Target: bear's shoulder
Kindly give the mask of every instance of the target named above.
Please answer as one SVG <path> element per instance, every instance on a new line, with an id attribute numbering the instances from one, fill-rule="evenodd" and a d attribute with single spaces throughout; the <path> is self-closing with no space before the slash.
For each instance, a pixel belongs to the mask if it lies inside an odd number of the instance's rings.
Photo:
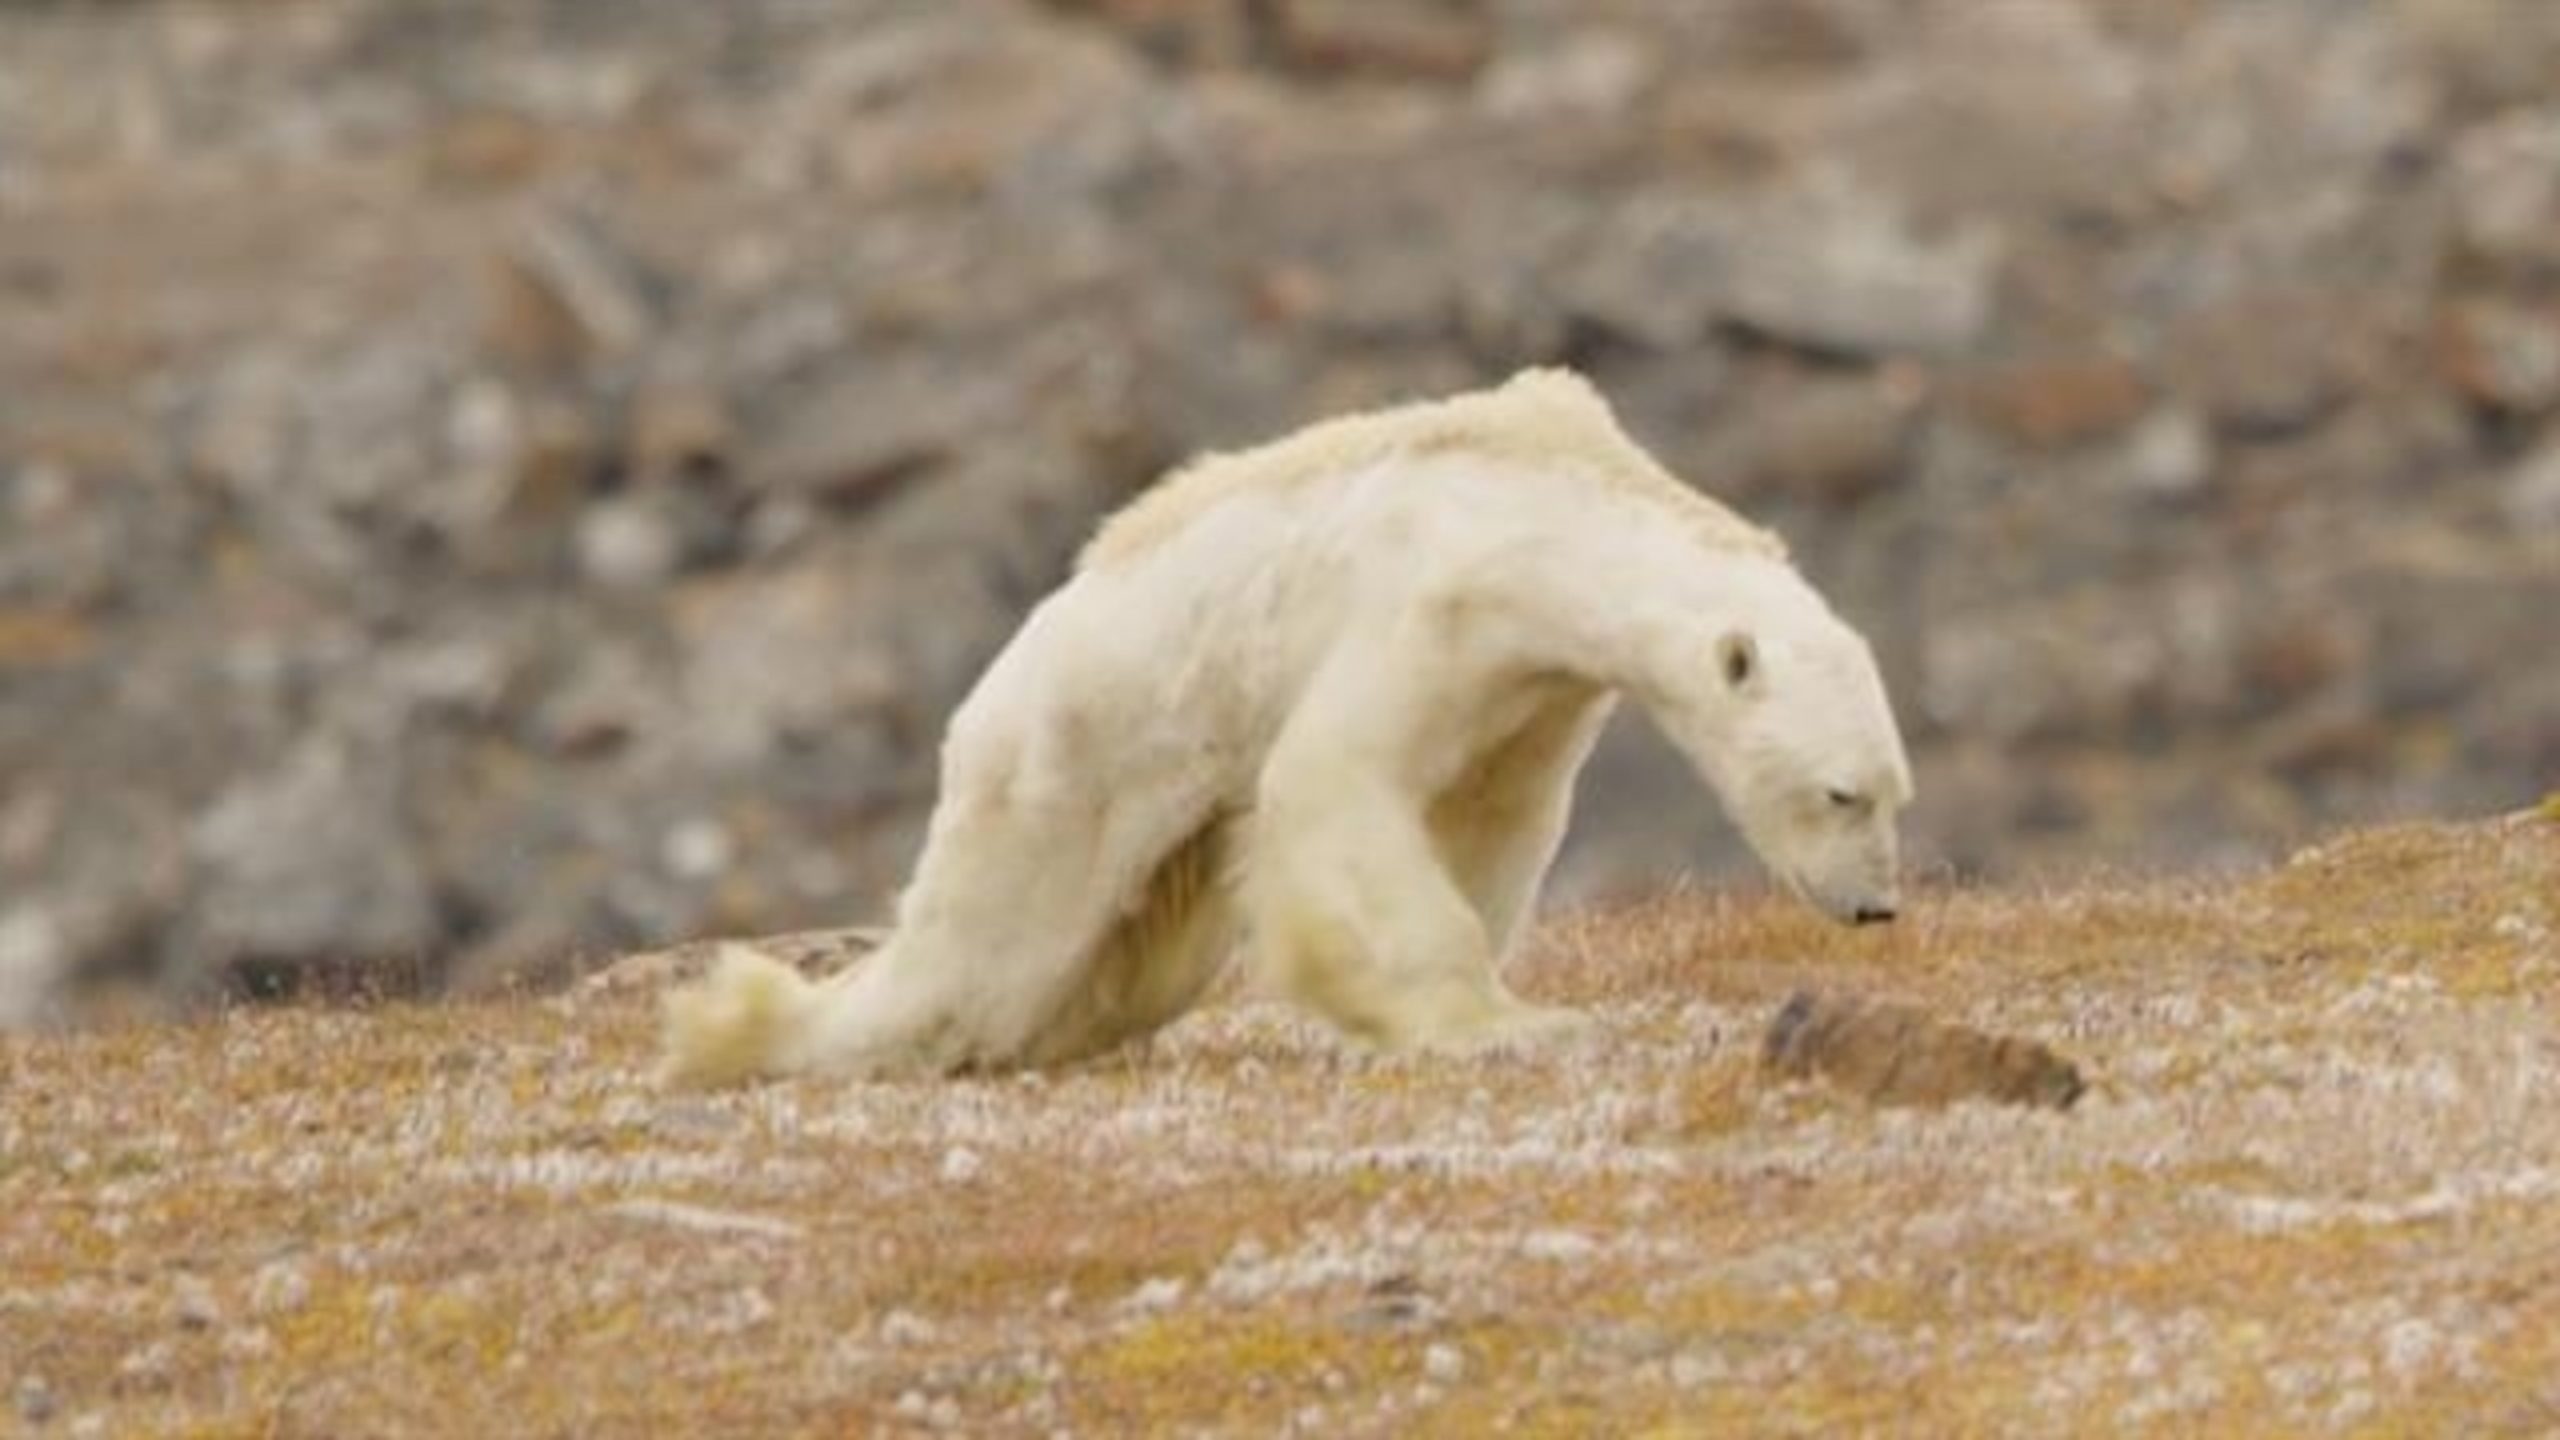
<path id="1" fill-rule="evenodd" d="M 1318 422 L 1274 441 L 1244 450 L 1205 454 L 1177 470 L 1106 521 L 1078 559 L 1079 570 L 1126 561 L 1158 545 L 1223 500 L 1244 493 L 1282 493 L 1318 479 L 1401 456 L 1471 453 L 1529 469 L 1566 475 L 1666 506 L 1703 539 L 1717 546 L 1785 558 L 1780 539 L 1674 477 L 1628 436 L 1599 392 L 1581 374 L 1555 367 L 1522 371 L 1497 387 Z"/>

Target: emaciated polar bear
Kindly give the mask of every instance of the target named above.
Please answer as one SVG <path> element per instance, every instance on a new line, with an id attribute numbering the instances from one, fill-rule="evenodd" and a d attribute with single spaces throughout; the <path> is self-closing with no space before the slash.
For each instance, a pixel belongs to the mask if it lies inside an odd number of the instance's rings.
<path id="1" fill-rule="evenodd" d="M 1624 434 L 1601 398 L 1575 374 L 1543 369 L 1483 392 L 1319 424 L 1266 447 L 1199 460 L 1112 518 L 1081 555 L 1073 578 L 1032 612 L 953 717 L 942 753 L 940 802 L 886 944 L 852 971 L 820 984 L 743 945 L 667 1004 L 667 1078 L 711 1085 L 785 1071 L 857 1075 L 1064 1063 L 1154 1031 L 1195 1003 L 1243 932 L 1263 982 L 1377 1045 L 1467 1050 L 1574 1026 L 1577 1014 L 1522 1002 L 1496 976 L 1564 832 L 1574 779 L 1617 695 L 1633 696 L 1713 787 L 1754 847 L 1789 887 L 1844 921 L 1887 920 L 1897 908 L 1895 816 L 1912 794 L 1907 762 L 1868 647 L 1796 573 L 1778 540 L 1672 478 Z"/>

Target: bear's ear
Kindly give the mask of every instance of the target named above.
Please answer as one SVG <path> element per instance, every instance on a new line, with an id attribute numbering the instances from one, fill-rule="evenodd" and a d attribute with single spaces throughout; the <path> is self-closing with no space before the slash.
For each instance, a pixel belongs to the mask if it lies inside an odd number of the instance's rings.
<path id="1" fill-rule="evenodd" d="M 1726 632 L 1716 641 L 1715 650 L 1717 668 L 1729 690 L 1739 693 L 1755 688 L 1760 674 L 1760 659 L 1756 643 L 1748 633 L 1736 630 Z"/>

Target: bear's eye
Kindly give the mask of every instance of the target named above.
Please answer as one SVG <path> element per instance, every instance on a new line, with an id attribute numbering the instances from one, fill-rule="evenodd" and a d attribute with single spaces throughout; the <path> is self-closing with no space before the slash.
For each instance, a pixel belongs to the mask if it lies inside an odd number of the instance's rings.
<path id="1" fill-rule="evenodd" d="M 1832 788 L 1825 791 L 1827 801 L 1833 808 L 1846 811 L 1860 809 L 1866 804 L 1864 797 L 1856 791 L 1838 788 Z"/>

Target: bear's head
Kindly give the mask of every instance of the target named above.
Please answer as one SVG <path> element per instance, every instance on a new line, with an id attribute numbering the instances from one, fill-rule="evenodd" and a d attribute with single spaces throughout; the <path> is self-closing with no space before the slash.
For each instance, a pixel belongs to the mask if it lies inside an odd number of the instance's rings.
<path id="1" fill-rule="evenodd" d="M 1685 705 L 1675 737 L 1698 764 L 1754 850 L 1788 888 L 1842 922 L 1865 923 L 1892 919 L 1899 906 L 1896 818 L 1913 796 L 1907 758 L 1871 653 L 1865 641 L 1816 601 L 1760 623 L 1720 631 L 1695 662 L 1712 697 Z"/>

